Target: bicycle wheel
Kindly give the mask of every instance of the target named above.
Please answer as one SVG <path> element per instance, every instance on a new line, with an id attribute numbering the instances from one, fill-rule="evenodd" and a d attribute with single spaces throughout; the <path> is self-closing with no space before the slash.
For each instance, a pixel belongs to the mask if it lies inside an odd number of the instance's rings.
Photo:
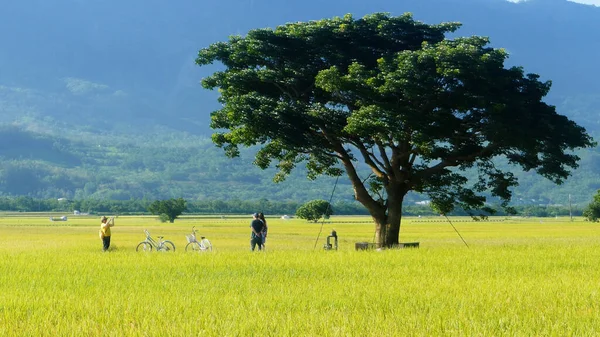
<path id="1" fill-rule="evenodd" d="M 170 241 L 164 241 L 162 246 L 161 249 L 163 251 L 170 252 L 174 252 L 175 250 L 175 245 Z"/>
<path id="2" fill-rule="evenodd" d="M 137 253 L 138 252 L 142 251 L 143 252 L 151 252 L 152 250 L 152 246 L 149 242 L 145 241 L 140 243 L 139 243 L 136 248 Z"/>
<path id="3" fill-rule="evenodd" d="M 185 250 L 187 252 L 198 252 L 201 248 L 199 243 L 197 242 L 191 242 L 186 245 Z"/>
<path id="4" fill-rule="evenodd" d="M 199 245 L 201 251 L 212 251 L 212 245 L 208 239 L 205 238 L 201 240 Z"/>

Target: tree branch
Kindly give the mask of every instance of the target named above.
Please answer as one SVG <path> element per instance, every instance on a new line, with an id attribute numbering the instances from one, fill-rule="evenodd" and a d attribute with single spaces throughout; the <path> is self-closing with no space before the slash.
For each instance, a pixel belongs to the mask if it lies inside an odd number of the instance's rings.
<path id="1" fill-rule="evenodd" d="M 371 167 L 376 176 L 381 177 L 387 176 L 382 167 L 384 167 L 383 163 L 380 162 L 373 154 L 368 151 L 362 142 L 358 142 L 351 140 L 348 141 L 352 144 L 358 148 L 365 160 L 365 163 Z"/>
<path id="2" fill-rule="evenodd" d="M 385 206 L 381 204 L 374 200 L 365 187 L 363 183 L 358 175 L 350 157 L 350 156 L 344 148 L 342 144 L 338 143 L 336 147 L 336 151 L 343 157 L 341 161 L 353 186 L 356 200 L 360 202 L 370 211 L 372 215 L 377 214 L 381 216 L 385 216 Z"/>
<path id="3" fill-rule="evenodd" d="M 438 172 L 447 167 L 456 166 L 460 164 L 460 163 L 472 161 L 481 157 L 489 154 L 493 151 L 499 147 L 495 145 L 491 145 L 484 148 L 479 151 L 466 156 L 450 157 L 443 160 L 439 163 L 418 173 L 418 175 L 422 177 L 426 176 L 430 176 Z"/>
<path id="4" fill-rule="evenodd" d="M 283 94 L 287 95 L 289 99 L 294 100 L 294 97 L 287 91 L 282 88 L 277 82 L 273 81 L 267 81 L 273 83 Z"/>
<path id="5" fill-rule="evenodd" d="M 392 170 L 392 166 L 385 150 L 385 147 L 381 144 L 378 142 L 376 142 L 377 145 L 381 156 L 383 160 L 385 167 L 388 172 L 391 172 Z"/>
<path id="6" fill-rule="evenodd" d="M 308 130 L 315 138 L 324 138 L 329 144 L 328 148 L 334 151 L 334 153 L 331 153 L 327 151 L 322 147 L 315 149 L 309 149 L 305 151 L 302 151 L 302 153 L 309 154 L 313 153 L 317 151 L 327 156 L 333 157 L 337 159 L 341 160 L 344 158 L 340 155 L 335 153 L 334 147 L 334 145 L 331 140 L 326 133 L 321 127 L 322 133 L 320 133 L 312 129 Z"/>

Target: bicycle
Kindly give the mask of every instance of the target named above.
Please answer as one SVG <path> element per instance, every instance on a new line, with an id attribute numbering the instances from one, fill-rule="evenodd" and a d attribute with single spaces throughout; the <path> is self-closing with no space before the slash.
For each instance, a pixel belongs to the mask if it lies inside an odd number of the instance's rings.
<path id="1" fill-rule="evenodd" d="M 135 251 L 151 251 L 154 249 L 157 251 L 175 252 L 175 246 L 172 242 L 167 240 L 163 240 L 164 236 L 158 236 L 158 242 L 155 241 L 147 230 L 143 230 L 146 235 L 146 239 L 138 244 Z"/>
<path id="2" fill-rule="evenodd" d="M 186 253 L 191 251 L 196 252 L 196 251 L 201 252 L 212 251 L 212 245 L 207 238 L 202 235 L 200 241 L 197 240 L 195 226 L 193 226 L 191 234 L 186 235 L 187 242 L 188 242 L 185 248 Z"/>

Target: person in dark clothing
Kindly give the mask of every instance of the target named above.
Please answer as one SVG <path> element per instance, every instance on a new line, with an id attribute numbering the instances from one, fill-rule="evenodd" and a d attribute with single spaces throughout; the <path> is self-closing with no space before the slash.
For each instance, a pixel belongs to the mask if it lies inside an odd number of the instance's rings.
<path id="1" fill-rule="evenodd" d="M 263 244 L 262 237 L 262 233 L 264 226 L 264 224 L 259 218 L 258 212 L 253 214 L 253 219 L 250 226 L 252 231 L 251 234 L 251 239 L 250 241 L 251 249 L 253 252 L 258 244 L 258 250 L 262 250 Z"/>
<path id="2" fill-rule="evenodd" d="M 258 214 L 258 219 L 262 221 L 264 225 L 261 233 L 262 239 L 262 245 L 263 251 L 266 247 L 266 240 L 268 229 L 268 227 L 267 222 L 263 213 L 261 212 L 259 213 Z"/>

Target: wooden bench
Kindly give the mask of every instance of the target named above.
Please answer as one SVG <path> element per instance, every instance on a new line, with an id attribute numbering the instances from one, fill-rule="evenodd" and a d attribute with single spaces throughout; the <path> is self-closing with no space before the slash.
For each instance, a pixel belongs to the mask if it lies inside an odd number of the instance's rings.
<path id="1" fill-rule="evenodd" d="M 406 243 L 399 243 L 398 248 L 419 248 L 419 242 L 408 242 Z"/>
<path id="2" fill-rule="evenodd" d="M 355 245 L 355 250 L 359 251 L 360 250 L 372 250 L 378 248 L 377 245 L 378 244 L 366 242 L 356 242 Z M 405 243 L 399 243 L 399 244 L 392 247 L 391 248 L 391 249 L 396 248 L 419 248 L 419 242 L 407 242 Z"/>
<path id="3" fill-rule="evenodd" d="M 376 246 L 374 243 L 364 242 L 356 242 L 355 244 L 355 248 L 357 251 L 362 250 L 370 250 L 375 249 L 375 245 Z"/>

